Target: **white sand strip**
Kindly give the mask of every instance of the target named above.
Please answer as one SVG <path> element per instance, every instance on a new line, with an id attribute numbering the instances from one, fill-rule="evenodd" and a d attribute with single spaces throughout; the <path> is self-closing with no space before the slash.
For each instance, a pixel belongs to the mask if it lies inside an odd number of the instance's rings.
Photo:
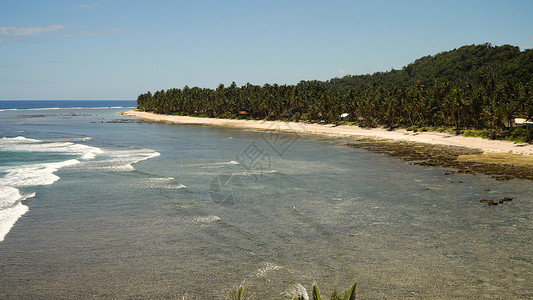
<path id="1" fill-rule="evenodd" d="M 249 120 L 222 119 L 212 118 L 201 118 L 185 116 L 178 116 L 164 115 L 146 112 L 132 110 L 121 113 L 126 116 L 131 116 L 158 122 L 162 122 L 186 125 L 198 125 L 224 127 L 257 130 L 266 130 L 284 132 L 308 134 L 332 136 L 333 137 L 361 137 L 425 143 L 442 145 L 459 146 L 470 148 L 479 149 L 484 152 L 497 153 L 507 153 L 533 155 L 533 145 L 501 141 L 490 140 L 474 137 L 466 137 L 434 132 L 415 132 L 399 129 L 390 131 L 382 128 L 375 128 L 369 129 L 356 126 L 341 125 L 341 126 L 330 125 L 275 121 Z"/>

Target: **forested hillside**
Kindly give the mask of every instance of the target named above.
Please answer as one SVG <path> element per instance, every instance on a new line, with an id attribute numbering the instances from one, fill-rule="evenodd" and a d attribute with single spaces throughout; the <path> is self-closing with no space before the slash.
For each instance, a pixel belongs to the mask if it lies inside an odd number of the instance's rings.
<path id="1" fill-rule="evenodd" d="M 425 56 L 406 66 L 401 70 L 394 70 L 387 72 L 379 72 L 372 75 L 349 75 L 342 78 L 336 78 L 327 82 L 335 89 L 347 87 L 366 88 L 373 84 L 377 84 L 387 87 L 402 84 L 407 84 L 411 85 L 419 83 L 428 86 L 432 85 L 435 79 L 442 81 L 448 81 L 454 84 L 460 84 L 470 80 L 492 80 L 528 83 L 533 79 L 533 50 L 520 51 L 519 47 L 507 45 L 496 47 L 488 43 L 481 45 L 471 45 L 440 53 L 433 56 Z"/>
<path id="2" fill-rule="evenodd" d="M 300 121 L 337 123 L 341 122 L 352 122 L 364 126 L 409 127 L 448 127 L 458 129 L 503 129 L 506 120 L 518 117 L 533 119 L 533 50 L 520 51 L 518 47 L 508 45 L 496 46 L 488 44 L 472 45 L 421 58 L 399 70 L 394 70 L 367 75 L 351 75 L 326 81 L 302 81 L 295 85 L 266 84 L 262 86 L 247 84 L 239 88 L 235 83 L 227 87 L 221 84 L 215 89 L 192 87 L 177 88 L 139 95 L 137 102 L 140 110 L 166 114 L 182 114 L 226 118 L 282 119 Z"/>

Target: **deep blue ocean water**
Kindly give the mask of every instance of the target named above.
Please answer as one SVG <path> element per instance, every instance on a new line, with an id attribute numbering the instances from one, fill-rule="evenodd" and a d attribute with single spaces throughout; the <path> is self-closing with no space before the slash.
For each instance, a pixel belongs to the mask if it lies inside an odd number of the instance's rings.
<path id="1" fill-rule="evenodd" d="M 4 100 L 0 100 L 0 110 L 7 110 L 14 109 L 18 110 L 23 109 L 45 109 L 68 108 L 113 108 L 136 107 L 136 101 L 130 100 L 116 100 L 112 101 L 106 100 L 97 101 L 93 100 L 64 100 L 60 101 L 46 100 L 28 100 L 20 101 L 10 100 L 12 101 Z"/>
<path id="2" fill-rule="evenodd" d="M 217 128 L 147 123 L 118 114 L 127 106 L 115 102 L 71 103 L 59 102 L 12 105 L 0 104 L 0 147 L 0 298 L 78 299 L 91 297 L 112 299 L 177 298 L 186 294 L 207 300 L 223 296 L 231 286 L 246 280 L 260 299 L 291 299 L 280 294 L 302 286 L 308 290 L 315 280 L 324 295 L 347 287 L 357 280 L 360 299 L 436 298 L 455 299 L 491 298 L 524 299 L 532 298 L 533 264 L 533 184 L 523 180 L 497 181 L 485 175 L 446 175 L 445 169 L 414 166 L 399 160 L 347 146 L 351 140 Z M 481 198 L 496 199 L 513 196 L 513 201 L 493 208 L 479 202 Z"/>

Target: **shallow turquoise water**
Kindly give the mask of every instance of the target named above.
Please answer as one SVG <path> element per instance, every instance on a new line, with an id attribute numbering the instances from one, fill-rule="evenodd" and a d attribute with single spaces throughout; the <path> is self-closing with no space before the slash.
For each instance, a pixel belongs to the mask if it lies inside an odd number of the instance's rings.
<path id="1" fill-rule="evenodd" d="M 482 175 L 445 175 L 445 169 L 412 166 L 405 162 L 346 146 L 351 141 L 214 128 L 146 123 L 120 123 L 119 109 L 62 109 L 50 111 L 0 111 L 0 177 L 0 187 L 17 189 L 27 211 L 15 223 L 0 245 L 0 298 L 83 298 L 87 297 L 122 298 L 174 298 L 185 293 L 211 299 L 244 280 L 252 285 L 254 291 L 265 299 L 290 298 L 279 295 L 298 283 L 308 288 L 315 280 L 327 295 L 335 287 L 345 289 L 356 280 L 362 299 L 403 298 L 489 298 L 524 299 L 533 297 L 533 248 L 533 186 L 530 181 L 516 180 L 501 182 Z M 40 165 L 40 176 L 28 177 L 38 183 L 20 186 L 7 177 L 13 169 Z M 496 199 L 514 197 L 512 202 L 492 208 L 478 202 L 481 198 Z M 69 161 L 52 172 L 41 164 L 62 164 Z"/>

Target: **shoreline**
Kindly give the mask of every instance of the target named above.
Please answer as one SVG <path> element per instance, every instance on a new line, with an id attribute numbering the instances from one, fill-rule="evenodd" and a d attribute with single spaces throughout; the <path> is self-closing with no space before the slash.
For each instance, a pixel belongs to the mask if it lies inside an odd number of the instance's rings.
<path id="1" fill-rule="evenodd" d="M 277 121 L 248 120 L 232 119 L 203 118 L 184 116 L 164 115 L 133 110 L 120 113 L 125 116 L 135 117 L 151 121 L 183 125 L 197 125 L 255 130 L 317 135 L 336 137 L 348 137 L 361 138 L 390 141 L 411 142 L 445 146 L 453 146 L 479 150 L 484 153 L 503 153 L 512 154 L 531 155 L 533 160 L 533 145 L 524 143 L 518 143 L 496 140 L 489 140 L 477 137 L 467 137 L 436 132 L 413 132 L 402 129 L 390 130 L 382 128 L 373 128 L 369 129 L 356 126 L 345 125 L 321 124 L 304 123 Z"/>
<path id="2" fill-rule="evenodd" d="M 356 148 L 360 148 L 373 152 L 397 158 L 406 161 L 411 164 L 455 169 L 459 173 L 488 175 L 498 180 L 520 179 L 533 180 L 533 145 L 516 143 L 505 141 L 488 140 L 477 137 L 467 137 L 435 132 L 410 132 L 404 129 L 394 130 L 388 130 L 381 128 L 368 129 L 355 126 L 324 124 L 313 124 L 277 121 L 241 120 L 190 117 L 165 115 L 136 111 L 129 111 L 120 113 L 125 116 L 137 117 L 153 122 L 158 122 L 182 125 L 195 125 L 290 133 L 324 136 L 334 138 L 353 138 L 353 142 L 346 145 Z"/>

